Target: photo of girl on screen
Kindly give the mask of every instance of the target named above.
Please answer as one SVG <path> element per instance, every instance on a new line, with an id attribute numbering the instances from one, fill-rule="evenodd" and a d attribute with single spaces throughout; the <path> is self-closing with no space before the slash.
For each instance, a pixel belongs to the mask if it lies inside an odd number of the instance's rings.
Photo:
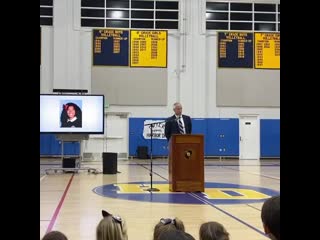
<path id="1" fill-rule="evenodd" d="M 71 102 L 67 102 L 69 103 L 63 104 L 62 109 L 60 120 L 61 122 L 61 127 L 65 128 L 69 128 L 73 127 L 80 128 L 82 127 L 82 113 L 81 108 L 76 104 Z"/>

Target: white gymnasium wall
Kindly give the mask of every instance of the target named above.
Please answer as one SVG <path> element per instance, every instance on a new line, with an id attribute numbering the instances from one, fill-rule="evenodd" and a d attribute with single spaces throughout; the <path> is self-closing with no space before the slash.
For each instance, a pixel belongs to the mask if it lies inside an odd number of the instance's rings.
<path id="1" fill-rule="evenodd" d="M 217 38 L 214 31 L 205 31 L 205 0 L 180 0 L 180 8 L 181 30 L 169 30 L 168 45 L 168 106 L 110 106 L 106 111 L 112 114 L 123 113 L 128 117 L 166 117 L 172 114 L 172 105 L 176 100 L 182 103 L 184 113 L 199 118 L 203 117 L 214 118 L 237 118 L 239 114 L 252 113 L 259 114 L 261 118 L 280 118 L 280 108 L 258 108 L 246 107 L 240 108 L 216 106 L 216 92 Z M 42 52 L 41 81 L 41 93 L 51 93 L 53 88 L 62 88 L 87 89 L 91 92 L 91 29 L 80 27 L 80 6 L 81 0 L 54 0 L 53 27 L 42 27 Z M 124 121 L 114 119 L 107 126 L 120 131 L 112 133 L 116 136 L 124 136 L 120 144 L 118 139 L 108 139 L 114 143 L 109 150 L 123 151 L 128 148 L 128 136 L 122 132 Z M 94 149 L 94 139 L 92 137 L 90 146 L 83 151 L 97 151 L 102 148 Z M 267 1 L 254 1 L 257 2 L 275 2 L 271 0 Z M 107 132 L 105 138 L 109 138 Z M 124 127 L 128 129 L 128 125 Z"/>
<path id="2" fill-rule="evenodd" d="M 41 93 L 48 93 L 52 92 L 53 84 L 53 57 L 52 59 L 53 53 L 53 28 L 50 26 L 43 26 L 41 29 L 41 56 L 40 77 L 40 89 Z"/>

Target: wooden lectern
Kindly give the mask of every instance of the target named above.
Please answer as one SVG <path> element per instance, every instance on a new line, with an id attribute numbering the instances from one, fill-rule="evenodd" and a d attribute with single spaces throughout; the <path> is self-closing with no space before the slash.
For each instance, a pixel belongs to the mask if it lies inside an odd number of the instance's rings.
<path id="1" fill-rule="evenodd" d="M 204 136 L 196 134 L 173 134 L 170 139 L 169 144 L 169 188 L 171 192 L 198 192 L 196 191 L 204 192 Z"/>

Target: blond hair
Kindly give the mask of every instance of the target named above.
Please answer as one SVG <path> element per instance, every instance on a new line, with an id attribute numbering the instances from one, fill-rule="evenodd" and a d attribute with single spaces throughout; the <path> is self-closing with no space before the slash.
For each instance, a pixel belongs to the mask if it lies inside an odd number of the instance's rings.
<path id="1" fill-rule="evenodd" d="M 203 224 L 202 224 L 199 231 L 200 240 L 229 240 L 229 234 L 226 230 L 223 225 L 217 222 L 208 222 Z"/>
<path id="2" fill-rule="evenodd" d="M 96 240 L 128 240 L 126 223 L 125 223 L 123 219 L 121 219 L 121 222 L 117 222 L 112 216 L 107 216 L 109 217 L 104 217 L 99 223 L 96 230 Z"/>
<path id="3" fill-rule="evenodd" d="M 170 223 L 166 224 L 164 224 L 161 222 L 160 222 L 156 225 L 155 225 L 154 229 L 153 240 L 158 240 L 161 233 L 173 230 L 179 230 L 185 232 L 185 228 L 183 222 L 178 218 L 173 218 Z"/>

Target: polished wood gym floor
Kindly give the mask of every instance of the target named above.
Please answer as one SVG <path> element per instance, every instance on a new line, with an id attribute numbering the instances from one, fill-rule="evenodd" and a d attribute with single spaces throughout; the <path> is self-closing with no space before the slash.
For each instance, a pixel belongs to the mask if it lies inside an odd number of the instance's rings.
<path id="1" fill-rule="evenodd" d="M 232 204 L 228 202 L 216 204 L 208 199 L 190 195 L 189 198 L 199 198 L 202 204 L 189 204 L 158 202 L 152 200 L 142 201 L 126 200 L 125 197 L 113 198 L 99 195 L 93 190 L 97 187 L 110 184 L 140 182 L 150 183 L 150 161 L 137 159 L 125 160 L 118 160 L 118 174 L 108 175 L 80 170 L 76 173 L 69 173 L 49 171 L 45 172 L 46 169 L 61 166 L 61 160 L 40 159 L 40 240 L 48 230 L 58 230 L 64 232 L 70 240 L 95 240 L 95 232 L 96 226 L 101 219 L 101 210 L 104 209 L 114 214 L 119 214 L 127 222 L 129 240 L 152 240 L 153 229 L 162 217 L 179 217 L 184 223 L 187 232 L 194 236 L 198 240 L 199 236 L 198 232 L 201 224 L 208 221 L 217 221 L 224 225 L 229 233 L 232 240 L 263 240 L 268 238 L 264 235 L 260 217 L 262 202 L 241 202 Z M 221 183 L 251 186 L 263 189 L 268 189 L 274 192 L 280 192 L 280 160 L 254 160 L 206 159 L 205 164 L 205 183 Z M 168 177 L 168 170 L 167 159 L 153 159 L 153 181 L 167 182 Z M 82 167 L 91 167 L 102 171 L 102 162 L 88 162 L 82 163 Z M 135 193 L 141 196 L 151 193 Z"/>

